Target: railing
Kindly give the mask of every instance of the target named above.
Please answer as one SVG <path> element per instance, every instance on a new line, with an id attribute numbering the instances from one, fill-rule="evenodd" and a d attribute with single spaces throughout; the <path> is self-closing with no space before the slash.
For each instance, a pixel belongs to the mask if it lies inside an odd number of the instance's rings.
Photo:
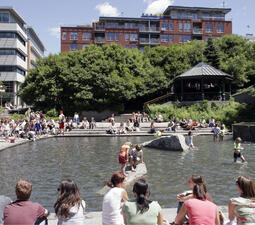
<path id="1" fill-rule="evenodd" d="M 144 111 L 148 112 L 149 113 L 150 113 L 149 104 L 152 104 L 157 102 L 157 103 L 161 102 L 161 103 L 169 101 L 175 101 L 176 99 L 176 97 L 174 93 L 168 93 L 164 95 L 151 100 L 144 103 L 143 107 Z"/>
<path id="2" fill-rule="evenodd" d="M 154 39 L 144 38 L 140 38 L 139 43 L 142 44 L 150 44 L 155 45 L 156 44 L 160 44 L 160 39 Z"/>
<path id="3" fill-rule="evenodd" d="M 196 101 L 206 99 L 204 100 L 215 101 L 220 101 L 229 100 L 231 95 L 230 96 L 230 92 L 225 92 L 224 95 L 222 93 L 216 92 L 204 92 L 202 97 L 202 93 L 200 92 L 184 92 L 182 96 L 181 97 L 181 93 L 178 93 L 177 98 L 180 101 Z"/>
<path id="4" fill-rule="evenodd" d="M 95 40 L 95 43 L 105 43 L 105 39 L 103 38 L 95 38 L 94 42 Z"/>
<path id="5" fill-rule="evenodd" d="M 202 34 L 203 33 L 203 29 L 201 28 L 194 28 L 193 26 L 193 34 Z"/>
<path id="6" fill-rule="evenodd" d="M 105 31 L 105 27 L 103 26 L 96 26 L 95 29 L 95 31 Z"/>
<path id="7" fill-rule="evenodd" d="M 139 30 L 141 32 L 160 32 L 160 27 L 140 27 Z"/>

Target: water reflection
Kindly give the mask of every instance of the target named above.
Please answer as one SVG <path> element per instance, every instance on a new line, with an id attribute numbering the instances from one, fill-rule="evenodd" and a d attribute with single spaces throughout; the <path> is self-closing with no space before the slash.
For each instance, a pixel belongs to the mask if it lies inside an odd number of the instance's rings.
<path id="1" fill-rule="evenodd" d="M 0 152 L 1 161 L 0 168 L 0 183 L 1 193 L 15 199 L 14 188 L 16 181 L 20 178 L 28 178 L 33 184 L 32 200 L 37 201 L 51 210 L 57 196 L 57 186 L 62 179 L 69 178 L 74 179 L 78 185 L 87 204 L 89 211 L 96 211 L 101 210 L 102 196 L 95 195 L 97 190 L 104 186 L 104 181 L 110 178 L 112 172 L 119 169 L 118 156 L 121 144 L 129 140 L 135 143 L 141 143 L 150 139 L 152 137 L 102 137 L 100 138 L 92 137 L 90 138 L 54 138 L 31 143 L 19 146 Z M 199 136 L 194 138 L 194 144 L 199 148 L 197 149 L 185 152 L 172 152 L 163 150 L 149 149 L 144 149 L 145 161 L 147 165 L 148 173 L 148 180 L 151 186 L 151 198 L 157 200 L 164 207 L 176 207 L 176 194 L 181 191 L 188 189 L 187 183 L 188 177 L 192 174 L 201 174 L 207 182 L 209 191 L 216 203 L 220 205 L 226 205 L 229 198 L 238 194 L 234 184 L 235 180 L 238 175 L 246 175 L 254 179 L 254 172 L 255 167 L 253 162 L 255 158 L 254 148 L 255 144 L 248 143 L 243 145 L 245 149 L 244 154 L 249 164 L 233 164 L 233 142 L 230 137 L 221 143 L 214 143 L 211 137 Z M 131 187 L 127 190 L 132 197 Z"/>

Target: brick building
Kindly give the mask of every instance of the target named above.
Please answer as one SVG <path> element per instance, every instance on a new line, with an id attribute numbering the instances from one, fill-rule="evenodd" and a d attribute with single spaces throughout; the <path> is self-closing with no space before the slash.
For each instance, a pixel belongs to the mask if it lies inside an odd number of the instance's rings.
<path id="1" fill-rule="evenodd" d="M 232 34 L 232 22 L 226 20 L 226 14 L 232 10 L 228 8 L 215 8 L 195 7 L 169 6 L 163 13 L 162 15 L 157 16 L 147 15 L 143 15 L 139 18 L 115 17 L 100 17 L 98 21 L 93 23 L 92 27 L 86 26 L 61 26 L 61 52 L 84 49 L 83 48 L 90 44 L 96 44 L 100 45 L 105 44 L 117 43 L 127 48 L 137 48 L 142 49 L 146 46 L 152 47 L 160 45 L 165 46 L 172 43 L 183 43 L 195 40 L 207 41 L 209 37 L 218 38 L 226 34 Z"/>

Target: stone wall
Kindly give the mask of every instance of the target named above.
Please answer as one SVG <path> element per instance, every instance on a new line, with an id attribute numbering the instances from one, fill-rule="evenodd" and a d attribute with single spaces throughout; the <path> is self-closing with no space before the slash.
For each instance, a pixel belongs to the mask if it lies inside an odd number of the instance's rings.
<path id="1" fill-rule="evenodd" d="M 242 123 L 233 124 L 232 126 L 233 136 L 233 139 L 236 139 L 237 137 L 241 137 L 243 141 L 255 142 L 255 122 L 244 122 Z"/>

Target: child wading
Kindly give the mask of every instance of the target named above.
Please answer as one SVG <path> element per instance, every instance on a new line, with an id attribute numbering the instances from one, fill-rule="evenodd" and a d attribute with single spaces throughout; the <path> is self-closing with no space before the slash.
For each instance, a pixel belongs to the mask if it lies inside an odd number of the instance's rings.
<path id="1" fill-rule="evenodd" d="M 122 145 L 119 155 L 119 162 L 121 165 L 121 170 L 124 175 L 127 175 L 125 171 L 126 167 L 126 163 L 128 159 L 129 149 L 131 148 L 132 144 L 131 142 L 127 142 L 123 145 Z"/>
<path id="2" fill-rule="evenodd" d="M 187 140 L 187 144 L 189 147 L 189 149 L 193 149 L 195 147 L 193 143 L 193 136 L 194 136 L 192 132 L 190 131 L 189 130 Z"/>
<path id="3" fill-rule="evenodd" d="M 241 150 L 245 149 L 242 147 L 241 146 L 242 139 L 239 137 L 237 138 L 236 139 L 234 143 L 234 162 L 236 162 L 238 157 L 240 157 L 242 161 L 243 162 L 245 162 L 246 161 L 244 157 L 241 152 Z"/>

